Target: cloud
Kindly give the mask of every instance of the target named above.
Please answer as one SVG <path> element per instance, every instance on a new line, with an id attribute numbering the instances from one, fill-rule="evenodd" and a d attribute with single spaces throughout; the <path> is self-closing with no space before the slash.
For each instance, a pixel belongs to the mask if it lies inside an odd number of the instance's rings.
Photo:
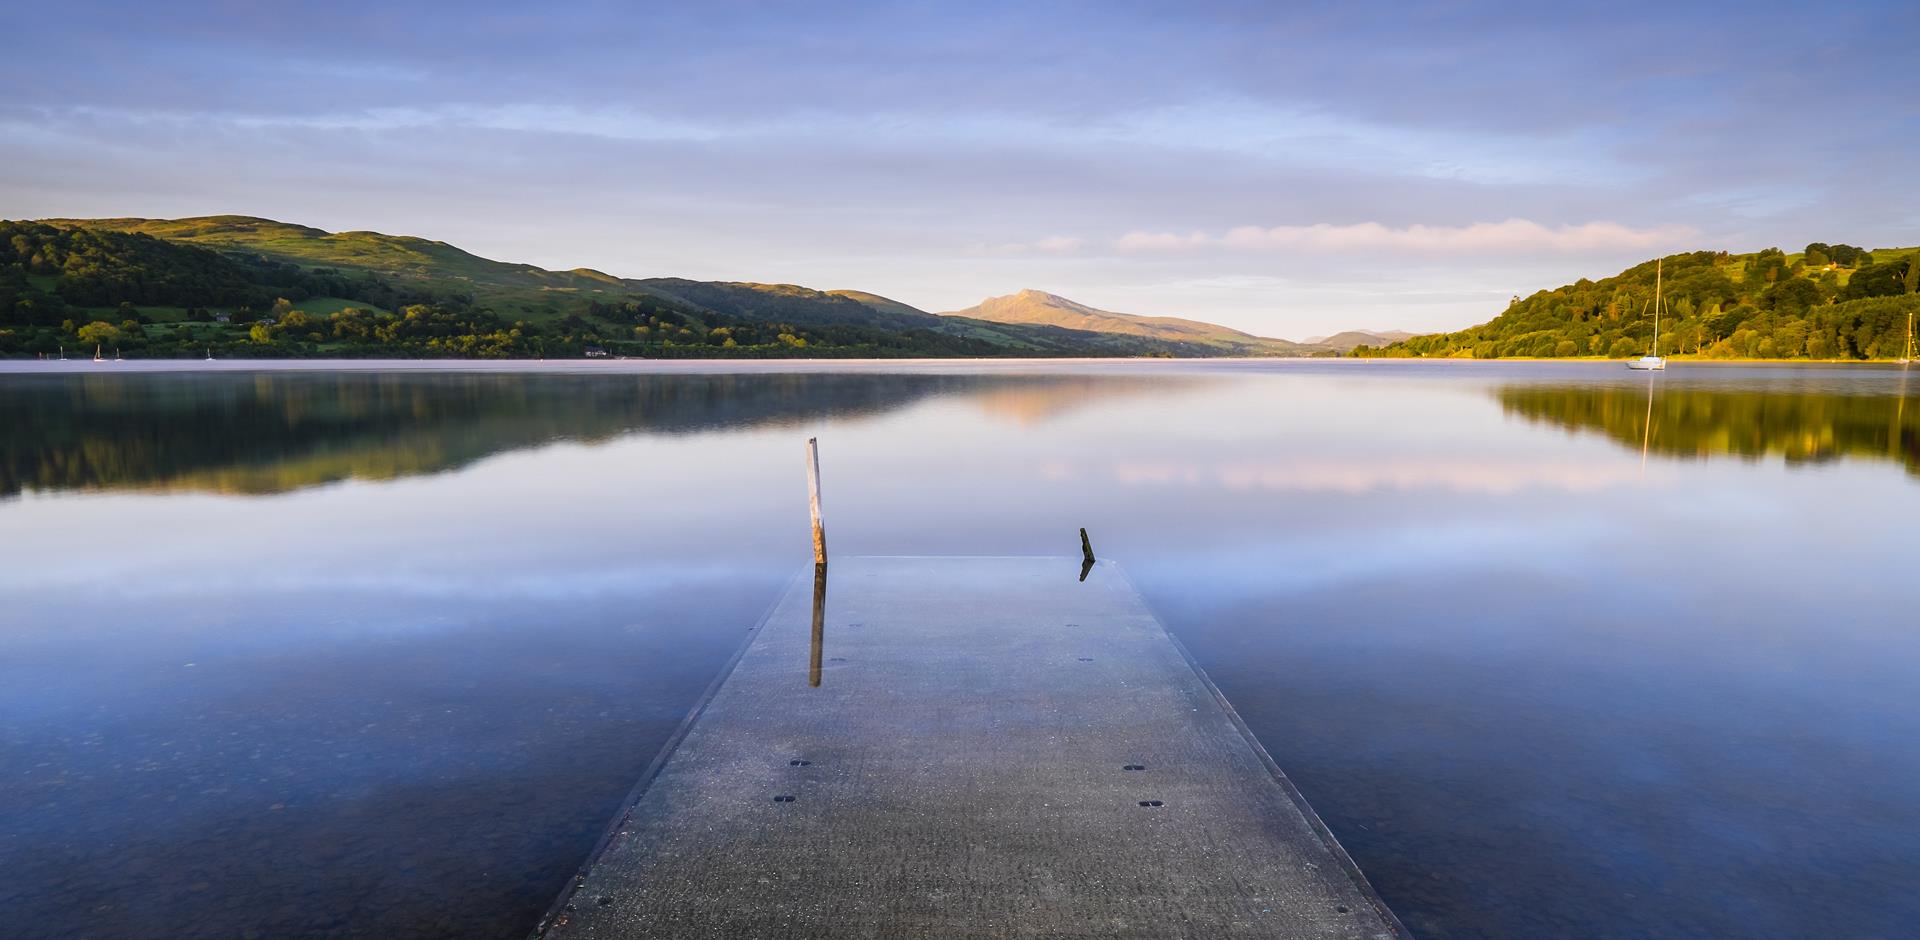
<path id="1" fill-rule="evenodd" d="M 569 135 L 633 141 L 698 141 L 719 138 L 720 131 L 700 123 L 674 120 L 623 108 L 582 108 L 567 106 L 506 104 L 482 106 L 452 105 L 429 108 L 383 107 L 309 113 L 248 112 L 211 110 L 128 109 L 91 106 L 33 109 L 32 113 L 42 124 L 53 125 L 76 121 L 105 125 L 160 125 L 233 129 L 247 131 L 279 129 L 376 132 L 465 128 L 547 135 Z"/>
<path id="2" fill-rule="evenodd" d="M 1050 236 L 1032 244 L 1033 250 L 1050 253 L 1066 253 L 1076 251 L 1082 247 L 1084 243 L 1083 239 L 1066 236 Z"/>
<path id="3" fill-rule="evenodd" d="M 1086 240 L 1078 237 L 1059 235 L 1055 235 L 1028 242 L 1015 242 L 999 244 L 985 249 L 988 254 L 1011 255 L 1041 254 L 1054 255 L 1069 255 L 1078 253 L 1087 245 Z"/>
<path id="4" fill-rule="evenodd" d="M 1130 252 L 1174 250 L 1201 247 L 1212 243 L 1212 236 L 1197 232 L 1185 236 L 1169 233 L 1131 232 L 1115 240 L 1115 248 Z"/>
<path id="5" fill-rule="evenodd" d="M 1264 227 L 1243 225 L 1220 233 L 1196 232 L 1185 234 L 1137 231 L 1116 238 L 1114 247 L 1123 252 L 1159 252 L 1219 249 L 1255 252 L 1289 250 L 1341 252 L 1383 250 L 1439 254 L 1506 253 L 1573 253 L 1652 249 L 1685 243 L 1698 234 L 1692 227 L 1673 225 L 1638 228 L 1606 221 L 1552 227 L 1518 218 L 1458 226 L 1413 225 L 1396 228 L 1373 222 L 1344 225 L 1322 224 Z"/>

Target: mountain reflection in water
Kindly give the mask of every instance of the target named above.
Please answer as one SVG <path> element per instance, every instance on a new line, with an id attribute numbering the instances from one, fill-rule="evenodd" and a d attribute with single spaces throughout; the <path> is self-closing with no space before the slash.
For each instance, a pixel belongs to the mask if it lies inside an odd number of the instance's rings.
<path id="1" fill-rule="evenodd" d="M 560 441 L 599 442 L 634 433 L 679 435 L 717 429 L 793 426 L 809 421 L 868 417 L 935 397 L 965 397 L 994 415 L 1025 423 L 1092 401 L 1205 381 L 1192 377 L 811 373 L 777 374 L 295 373 L 0 375 L 0 398 L 8 402 L 8 420 L 0 428 L 0 499 L 27 491 L 143 488 L 235 494 L 277 493 L 349 479 L 384 480 L 456 469 L 493 454 Z"/>
<path id="2" fill-rule="evenodd" d="M 1022 425 L 1118 395 L 1159 393 L 1220 382 L 1207 375 L 882 374 L 878 373 L 672 374 L 291 372 L 277 373 L 0 375 L 0 396 L 9 402 L 8 420 L 0 428 L 0 499 L 29 491 L 145 489 L 267 495 L 349 479 L 385 480 L 457 469 L 490 455 L 559 441 L 600 442 L 635 433 L 680 434 L 727 428 L 796 426 L 809 421 L 879 415 L 930 398 L 963 398 L 995 416 Z M 1788 463 L 1818 463 L 1846 457 L 1896 461 L 1920 477 L 1920 408 L 1909 408 L 1909 393 L 1837 394 L 1822 388 L 1746 388 L 1664 381 L 1572 384 L 1532 381 L 1494 386 L 1494 393 L 1506 414 L 1578 431 L 1592 431 L 1637 450 L 1681 458 L 1782 456 Z M 1653 394 L 1651 434 L 1646 420 L 1648 388 Z"/>

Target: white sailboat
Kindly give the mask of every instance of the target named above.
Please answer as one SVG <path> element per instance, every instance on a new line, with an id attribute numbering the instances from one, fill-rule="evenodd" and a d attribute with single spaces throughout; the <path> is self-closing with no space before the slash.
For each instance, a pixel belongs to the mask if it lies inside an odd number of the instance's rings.
<path id="1" fill-rule="evenodd" d="M 1648 355 L 1627 362 L 1627 368 L 1635 370 L 1665 370 L 1666 360 L 1658 354 L 1659 324 L 1661 305 L 1662 269 L 1662 260 L 1656 259 L 1656 295 L 1654 301 L 1654 328 L 1652 348 Z"/>
<path id="2" fill-rule="evenodd" d="M 206 353 L 206 357 L 205 361 L 214 361 L 214 356 L 212 355 L 210 347 L 207 347 Z"/>
<path id="3" fill-rule="evenodd" d="M 105 361 L 99 344 L 96 345 L 96 350 L 93 357 L 93 361 L 97 362 L 101 362 Z"/>

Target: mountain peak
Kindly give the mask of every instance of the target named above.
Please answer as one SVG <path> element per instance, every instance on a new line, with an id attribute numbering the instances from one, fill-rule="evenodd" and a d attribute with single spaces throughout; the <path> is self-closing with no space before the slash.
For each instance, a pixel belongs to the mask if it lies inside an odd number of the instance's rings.
<path id="1" fill-rule="evenodd" d="M 1009 324 L 1048 326 L 1087 332 L 1132 335 L 1242 354 L 1291 353 L 1297 347 L 1287 341 L 1259 337 L 1215 324 L 1181 318 L 1140 316 L 1103 310 L 1042 290 L 1027 288 L 1012 294 L 989 298 L 972 307 L 942 315 Z"/>
<path id="2" fill-rule="evenodd" d="M 1121 316 L 1132 316 L 1127 314 L 1115 314 L 1086 305 L 1060 295 L 1039 289 L 1027 288 L 1013 294 L 988 298 L 979 306 L 998 305 L 1028 305 L 1051 309 L 1071 311 L 1081 314 Z"/>

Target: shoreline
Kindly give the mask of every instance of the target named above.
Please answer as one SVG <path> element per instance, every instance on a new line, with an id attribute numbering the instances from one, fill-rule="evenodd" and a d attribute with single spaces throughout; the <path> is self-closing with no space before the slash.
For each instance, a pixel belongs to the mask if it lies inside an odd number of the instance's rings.
<path id="1" fill-rule="evenodd" d="M 961 370 L 980 373 L 1050 367 L 1065 369 L 1126 367 L 1177 370 L 1209 365 L 1286 369 L 1320 367 L 1343 368 L 1393 368 L 1378 363 L 1421 363 L 1447 368 L 1505 363 L 1531 365 L 1560 363 L 1567 366 L 1624 365 L 1627 359 L 1506 357 L 1498 359 L 1442 357 L 1156 357 L 798 358 L 713 358 L 691 359 L 611 358 L 522 359 L 462 358 L 381 359 L 353 358 L 177 359 L 135 359 L 98 362 L 88 359 L 49 360 L 0 358 L 0 375 L 141 374 L 248 372 L 549 372 L 575 374 L 704 373 L 770 374 L 788 372 Z M 1690 369 L 1750 366 L 1905 368 L 1901 360 L 1807 359 L 1669 359 Z"/>

